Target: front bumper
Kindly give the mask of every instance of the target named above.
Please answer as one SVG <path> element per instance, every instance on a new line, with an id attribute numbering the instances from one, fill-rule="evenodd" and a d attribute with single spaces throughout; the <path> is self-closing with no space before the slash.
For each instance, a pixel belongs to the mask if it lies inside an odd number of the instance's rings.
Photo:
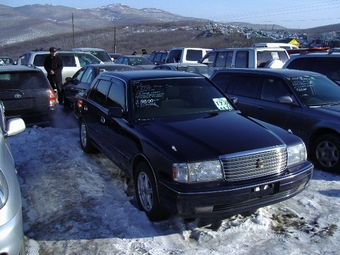
<path id="1" fill-rule="evenodd" d="M 24 249 L 24 239 L 23 226 L 22 213 L 22 209 L 20 206 L 20 208 L 12 219 L 8 222 L 0 227 L 0 254 L 4 254 L 15 255 L 22 253 Z"/>
<path id="2" fill-rule="evenodd" d="M 172 186 L 160 183 L 160 201 L 162 206 L 166 209 L 184 218 L 191 218 L 215 216 L 224 216 L 228 217 L 236 214 L 243 213 L 255 210 L 261 207 L 280 202 L 294 196 L 303 190 L 311 178 L 313 173 L 314 166 L 307 160 L 299 170 L 287 175 L 257 180 L 251 183 L 234 185 L 226 185 L 218 187 L 214 190 L 211 189 L 208 191 L 201 189 L 194 191 L 190 190 L 188 191 L 176 189 Z"/>

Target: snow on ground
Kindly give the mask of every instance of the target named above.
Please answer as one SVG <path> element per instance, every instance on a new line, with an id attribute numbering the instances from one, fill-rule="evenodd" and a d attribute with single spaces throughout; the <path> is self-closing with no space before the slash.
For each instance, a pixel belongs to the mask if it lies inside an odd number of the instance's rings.
<path id="1" fill-rule="evenodd" d="M 59 109 L 53 127 L 29 127 L 22 133 L 9 139 L 22 190 L 24 227 L 27 254 L 92 254 L 171 255 L 183 254 L 187 255 L 246 254 L 319 254 L 339 254 L 340 246 L 339 222 L 340 202 L 340 176 L 316 170 L 309 186 L 303 192 L 291 199 L 274 205 L 262 208 L 250 215 L 236 215 L 230 218 L 205 220 L 201 219 L 187 222 L 176 216 L 172 216 L 167 220 L 155 223 L 149 221 L 143 212 L 138 210 L 132 184 L 128 183 L 123 173 L 103 155 L 99 153 L 90 155 L 83 153 L 79 145 L 78 130 L 72 112 L 66 113 Z"/>

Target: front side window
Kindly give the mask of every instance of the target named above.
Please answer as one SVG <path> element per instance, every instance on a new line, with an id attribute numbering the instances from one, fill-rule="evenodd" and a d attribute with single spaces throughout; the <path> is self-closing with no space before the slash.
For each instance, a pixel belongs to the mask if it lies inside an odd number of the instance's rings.
<path id="1" fill-rule="evenodd" d="M 259 77 L 255 76 L 240 76 L 236 77 L 233 83 L 234 85 L 232 93 L 236 95 L 238 95 L 252 98 L 256 98 L 257 93 L 258 89 L 258 85 Z"/>
<path id="2" fill-rule="evenodd" d="M 104 80 L 98 80 L 97 82 L 90 92 L 89 97 L 91 99 L 95 102 L 103 106 L 105 106 L 106 102 L 106 97 L 108 93 L 111 83 L 111 82 Z"/>
<path id="3" fill-rule="evenodd" d="M 278 98 L 284 96 L 291 96 L 292 93 L 289 90 L 285 85 L 283 80 L 279 78 L 265 78 L 263 81 L 262 85 L 260 98 L 263 100 L 274 102 L 278 102 Z"/>
<path id="4" fill-rule="evenodd" d="M 125 85 L 122 81 L 116 80 L 112 82 L 109 92 L 107 100 L 106 108 L 115 107 L 121 107 L 125 110 L 126 109 L 125 104 L 125 97 L 126 99 L 125 92 Z"/>

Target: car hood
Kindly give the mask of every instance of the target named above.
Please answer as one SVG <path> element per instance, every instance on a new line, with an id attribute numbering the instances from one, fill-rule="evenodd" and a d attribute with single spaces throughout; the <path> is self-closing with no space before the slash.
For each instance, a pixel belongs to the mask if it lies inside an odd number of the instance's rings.
<path id="1" fill-rule="evenodd" d="M 178 160 L 183 160 L 192 161 L 190 160 L 214 159 L 218 156 L 245 151 L 254 150 L 269 147 L 279 146 L 284 144 L 282 136 L 290 136 L 289 143 L 292 138 L 296 144 L 298 138 L 284 130 L 274 127 L 275 132 L 267 128 L 265 123 L 254 120 L 243 115 L 237 111 L 232 112 L 224 112 L 217 115 L 207 115 L 204 117 L 195 118 L 191 117 L 183 118 L 159 120 L 144 123 L 143 126 L 152 137 L 149 141 L 156 139 L 158 145 L 162 141 L 164 146 L 174 153 Z"/>

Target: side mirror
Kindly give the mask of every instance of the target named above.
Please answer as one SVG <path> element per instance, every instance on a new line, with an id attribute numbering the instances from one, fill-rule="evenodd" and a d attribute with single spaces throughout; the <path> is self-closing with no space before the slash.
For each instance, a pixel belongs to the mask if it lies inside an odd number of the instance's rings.
<path id="1" fill-rule="evenodd" d="M 114 118 L 122 118 L 124 114 L 124 111 L 122 107 L 112 107 L 108 109 L 108 116 Z"/>
<path id="2" fill-rule="evenodd" d="M 292 97 L 290 96 L 282 96 L 278 98 L 278 102 L 283 104 L 287 104 L 292 105 L 294 103 Z"/>

